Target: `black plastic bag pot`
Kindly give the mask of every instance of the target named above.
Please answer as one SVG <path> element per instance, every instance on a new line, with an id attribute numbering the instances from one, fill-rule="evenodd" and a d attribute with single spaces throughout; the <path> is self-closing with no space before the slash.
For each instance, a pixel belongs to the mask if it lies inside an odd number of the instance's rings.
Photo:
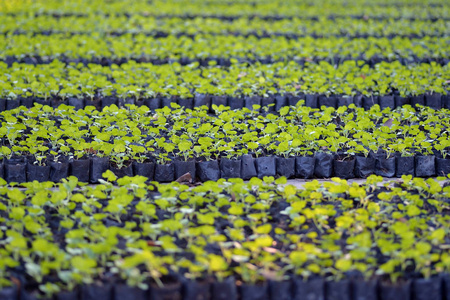
<path id="1" fill-rule="evenodd" d="M 433 155 L 429 155 L 427 156 L 416 156 L 415 163 L 415 172 L 417 177 L 429 177 L 434 176 L 436 175 L 436 171 L 435 156 Z"/>
<path id="2" fill-rule="evenodd" d="M 193 109 L 194 105 L 194 99 L 190 98 L 180 98 L 179 100 L 179 104 L 180 106 L 185 108 L 188 109 Z"/>
<path id="3" fill-rule="evenodd" d="M 78 289 L 75 289 L 71 291 L 63 291 L 56 294 L 55 299 L 58 300 L 78 300 L 79 298 L 79 293 Z"/>
<path id="4" fill-rule="evenodd" d="M 133 175 L 133 167 L 131 163 L 130 165 L 122 167 L 123 168 L 117 168 L 110 165 L 109 168 L 116 176 L 117 178 L 121 178 L 127 176 L 132 177 Z"/>
<path id="5" fill-rule="evenodd" d="M 412 96 L 410 102 L 411 100 L 411 106 L 414 107 L 417 105 L 420 105 L 425 106 L 425 99 L 424 95 L 418 95 L 416 96 Z"/>
<path id="6" fill-rule="evenodd" d="M 315 157 L 301 156 L 297 156 L 299 157 L 295 157 L 295 173 L 297 178 L 301 178 L 308 179 L 313 177 L 314 176 L 315 166 Z"/>
<path id="7" fill-rule="evenodd" d="M 262 178 L 266 176 L 275 176 L 276 174 L 276 162 L 275 157 L 260 157 L 255 159 L 255 164 L 258 178 Z"/>
<path id="8" fill-rule="evenodd" d="M 355 95 L 353 98 L 353 103 L 354 103 L 356 107 L 363 107 L 363 95 Z"/>
<path id="9" fill-rule="evenodd" d="M 320 109 L 323 106 L 327 107 L 331 107 L 336 108 L 337 100 L 338 99 L 334 96 L 332 96 L 320 95 L 318 98 L 318 105 Z"/>
<path id="10" fill-rule="evenodd" d="M 165 287 L 159 287 L 155 285 L 152 285 L 150 289 L 150 300 L 182 300 L 182 288 L 181 283 L 176 283 L 172 284 L 167 284 L 163 286 Z"/>
<path id="11" fill-rule="evenodd" d="M 83 285 L 81 289 L 81 299 L 86 300 L 100 300 L 98 299 L 107 300 L 113 300 L 113 290 L 111 285 L 110 284 L 102 285 L 92 284 L 90 285 Z"/>
<path id="12" fill-rule="evenodd" d="M 118 98 L 112 96 L 108 96 L 103 98 L 102 99 L 102 109 L 106 107 L 108 107 L 114 105 L 118 106 Z M 69 103 L 70 105 L 70 100 Z"/>
<path id="13" fill-rule="evenodd" d="M 379 176 L 386 177 L 391 178 L 389 177 L 394 177 L 396 173 L 396 162 L 395 157 L 386 158 L 386 154 L 382 153 L 381 154 L 377 154 L 376 158 L 375 169 L 375 174 Z"/>
<path id="14" fill-rule="evenodd" d="M 286 177 L 287 178 L 291 178 L 295 176 L 295 157 L 291 157 L 287 158 L 283 157 L 276 157 L 276 171 L 277 175 Z"/>
<path id="15" fill-rule="evenodd" d="M 349 105 L 354 103 L 353 100 L 354 100 L 353 97 L 347 96 L 342 96 L 337 98 L 337 107 L 345 106 L 348 107 Z"/>
<path id="16" fill-rule="evenodd" d="M 318 103 L 318 95 L 314 94 L 307 94 L 305 98 L 305 106 L 307 106 L 313 108 L 319 108 Z"/>
<path id="17" fill-rule="evenodd" d="M 220 161 L 221 178 L 229 179 L 230 178 L 240 178 L 241 174 L 241 159 L 235 160 L 226 158 L 222 158 Z"/>
<path id="18" fill-rule="evenodd" d="M 34 99 L 32 98 L 28 98 L 30 97 L 22 98 L 21 96 L 20 100 L 20 104 L 21 106 L 25 106 L 27 108 L 32 108 L 34 104 Z"/>
<path id="19" fill-rule="evenodd" d="M 103 178 L 102 174 L 108 170 L 109 164 L 109 159 L 106 157 L 92 157 L 90 160 L 90 183 L 97 183 L 99 179 L 103 179 Z"/>
<path id="20" fill-rule="evenodd" d="M 160 182 L 170 182 L 175 180 L 175 172 L 174 165 L 175 164 L 171 163 L 166 165 L 156 164 L 155 167 L 154 180 Z"/>
<path id="21" fill-rule="evenodd" d="M 410 98 L 398 96 L 395 96 L 395 107 L 402 107 L 402 106 L 410 104 Z"/>
<path id="22" fill-rule="evenodd" d="M 290 281 L 270 281 L 269 284 L 269 295 L 270 299 L 285 300 L 292 300 L 292 282 Z"/>
<path id="23" fill-rule="evenodd" d="M 155 166 L 155 164 L 150 162 L 151 163 L 143 163 L 133 162 L 133 169 L 134 175 L 136 175 L 143 176 L 148 178 L 148 181 L 150 181 L 154 180 Z"/>
<path id="24" fill-rule="evenodd" d="M 16 285 L 11 285 L 13 286 L 2 288 L 4 289 L 0 289 L 0 299 L 5 300 L 18 300 L 19 298 L 19 290 Z"/>
<path id="25" fill-rule="evenodd" d="M 407 157 L 397 156 L 396 159 L 396 177 L 400 177 L 403 175 L 413 175 L 413 177 L 415 173 L 414 171 L 415 161 L 414 156 Z"/>
<path id="26" fill-rule="evenodd" d="M 144 105 L 148 107 L 150 110 L 154 110 L 153 111 L 162 107 L 161 104 L 161 98 L 149 98 L 144 100 Z"/>
<path id="27" fill-rule="evenodd" d="M 367 96 L 363 95 L 362 100 L 362 107 L 366 110 L 370 110 L 370 108 L 376 104 L 379 104 L 378 100 L 378 96 Z"/>
<path id="28" fill-rule="evenodd" d="M 76 110 L 84 109 L 85 105 L 85 101 L 84 99 L 74 98 L 69 98 L 68 100 L 68 104 L 69 106 L 73 106 Z"/>
<path id="29" fill-rule="evenodd" d="M 250 97 L 245 97 L 244 102 L 245 100 L 245 107 L 251 110 L 254 110 L 253 106 L 256 105 L 262 106 L 261 105 L 261 97 L 259 96 L 252 96 Z M 256 109 L 256 111 L 259 111 L 261 109 Z"/>
<path id="30" fill-rule="evenodd" d="M 0 98 L 0 112 L 1 112 L 5 111 L 6 107 L 6 102 L 7 100 L 3 98 Z"/>
<path id="31" fill-rule="evenodd" d="M 96 110 L 101 110 L 102 106 L 101 105 L 101 101 L 102 103 L 101 99 L 95 99 L 93 100 L 89 99 L 85 99 L 85 107 L 90 106 L 94 106 Z M 67 103 L 59 103 L 62 104 L 69 104 Z"/>
<path id="32" fill-rule="evenodd" d="M 321 152 L 317 152 L 315 156 L 316 160 L 315 161 L 315 168 L 314 173 L 316 177 L 321 178 L 329 178 L 332 176 L 333 170 L 333 155 L 328 153 Z"/>
<path id="33" fill-rule="evenodd" d="M 442 292 L 443 288 L 442 284 L 442 280 L 439 276 L 427 279 L 415 279 L 413 283 L 412 289 L 413 299 L 416 300 L 441 299 L 443 295 Z"/>
<path id="34" fill-rule="evenodd" d="M 393 96 L 381 96 L 380 95 L 379 100 L 380 109 L 383 110 L 386 108 L 390 108 L 391 110 L 395 108 L 395 100 Z"/>
<path id="35" fill-rule="evenodd" d="M 49 163 L 50 169 L 49 180 L 53 182 L 59 182 L 60 180 L 69 176 L 69 163 L 67 162 L 56 162 L 52 161 L 50 162 Z"/>
<path id="36" fill-rule="evenodd" d="M 447 300 L 450 299 L 450 276 L 448 273 L 442 276 L 443 290 L 443 299 Z"/>
<path id="37" fill-rule="evenodd" d="M 258 284 L 252 285 L 244 284 L 239 287 L 240 297 L 241 300 L 269 300 L 268 287 L 267 283 L 261 283 L 263 284 Z"/>
<path id="38" fill-rule="evenodd" d="M 340 281 L 330 281 L 326 282 L 326 297 L 324 297 L 328 300 L 352 300 L 351 295 L 351 288 L 350 281 L 348 280 L 342 280 Z"/>
<path id="39" fill-rule="evenodd" d="M 446 177 L 449 173 L 450 175 L 450 159 L 436 158 L 436 175 L 439 176 L 444 176 Z"/>
<path id="40" fill-rule="evenodd" d="M 90 160 L 88 159 L 81 159 L 77 160 L 74 160 L 69 162 L 69 175 L 77 177 L 80 182 L 89 182 L 90 180 Z"/>
<path id="41" fill-rule="evenodd" d="M 51 102 L 51 106 L 54 108 L 58 108 L 59 106 L 65 104 L 63 105 L 68 105 L 68 100 L 66 99 L 67 100 L 56 99 L 52 99 L 50 100 Z M 89 102 L 95 102 L 93 101 L 86 101 Z M 90 104 L 88 105 L 93 105 L 94 107 L 94 104 Z"/>
<path id="42" fill-rule="evenodd" d="M 44 106 L 51 106 L 51 101 L 48 99 L 40 98 L 36 98 L 34 102 L 40 104 Z"/>
<path id="43" fill-rule="evenodd" d="M 369 281 L 361 280 L 363 279 L 359 280 L 354 280 L 352 283 L 353 295 L 353 299 L 356 300 L 375 300 L 379 299 L 378 296 L 378 282 L 374 280 Z"/>
<path id="44" fill-rule="evenodd" d="M 437 110 L 442 108 L 441 94 L 435 94 L 437 93 L 430 95 L 425 95 L 425 102 L 426 106 L 430 106 L 429 107 L 434 109 Z"/>
<path id="45" fill-rule="evenodd" d="M 114 300 L 144 300 L 148 299 L 147 291 L 141 289 L 137 287 L 131 287 L 124 284 L 119 284 L 114 286 Z"/>
<path id="46" fill-rule="evenodd" d="M 249 154 L 241 156 L 241 177 L 245 180 L 247 180 L 253 177 L 256 177 L 257 175 L 256 167 L 254 158 Z"/>
<path id="47" fill-rule="evenodd" d="M 296 279 L 294 282 L 294 295 L 293 300 L 302 300 L 306 299 L 311 300 L 325 300 L 325 283 L 323 279 L 315 279 L 307 281 L 303 281 L 302 279 Z"/>
<path id="48" fill-rule="evenodd" d="M 196 169 L 197 175 L 202 182 L 211 181 L 217 181 L 220 177 L 220 170 L 219 163 L 216 159 L 211 161 L 205 161 L 199 162 L 197 163 L 197 167 Z"/>
<path id="49" fill-rule="evenodd" d="M 126 108 L 128 104 L 129 105 L 134 105 L 135 103 L 135 99 L 133 98 L 119 98 L 118 101 L 118 106 L 121 108 Z"/>
<path id="50" fill-rule="evenodd" d="M 4 162 L 3 158 L 0 162 L 0 178 L 5 178 L 4 171 Z"/>
<path id="51" fill-rule="evenodd" d="M 16 98 L 17 99 L 10 99 L 6 101 L 5 110 L 10 110 L 20 107 L 20 100 Z"/>
<path id="52" fill-rule="evenodd" d="M 449 109 L 450 107 L 450 94 L 446 94 L 448 95 L 442 95 L 442 108 Z"/>
<path id="53" fill-rule="evenodd" d="M 212 295 L 211 299 L 218 300 L 237 300 L 238 298 L 238 294 L 236 285 L 235 281 L 233 277 L 230 277 L 221 282 L 213 282 L 212 285 Z"/>
<path id="54" fill-rule="evenodd" d="M 243 99 L 239 97 L 230 97 L 228 103 L 231 110 L 240 109 L 242 109 L 244 106 L 244 99 Z"/>
<path id="55" fill-rule="evenodd" d="M 194 107 L 198 107 L 205 106 L 209 109 L 211 106 L 211 97 L 210 95 L 200 94 L 195 94 L 193 104 Z"/>
<path id="56" fill-rule="evenodd" d="M 189 280 L 183 283 L 183 300 L 207 300 L 211 299 L 211 286 L 209 282 L 207 281 L 197 281 Z"/>
<path id="57" fill-rule="evenodd" d="M 193 161 L 174 161 L 175 175 L 175 179 L 177 179 L 186 174 L 186 173 L 190 173 L 191 176 L 193 180 L 195 180 L 196 174 L 196 165 L 195 161 L 191 160 Z"/>
<path id="58" fill-rule="evenodd" d="M 371 175 L 375 173 L 375 166 L 376 162 L 375 158 L 370 155 L 366 157 L 364 156 L 356 156 L 355 159 L 355 176 L 359 178 L 366 178 Z"/>
<path id="59" fill-rule="evenodd" d="M 272 97 L 263 97 L 261 101 L 261 106 L 263 107 L 267 107 L 267 111 L 270 112 L 274 112 L 275 110 L 275 99 Z"/>
<path id="60" fill-rule="evenodd" d="M 379 299 L 382 300 L 393 300 L 391 299 L 400 300 L 410 300 L 411 294 L 411 284 L 408 280 L 408 282 L 398 283 L 394 285 L 393 284 L 389 284 L 381 283 L 380 286 Z"/>
<path id="61" fill-rule="evenodd" d="M 222 96 L 212 96 L 211 99 L 211 112 L 213 112 L 212 105 L 217 105 L 215 106 L 220 107 L 220 105 L 227 106 L 228 106 L 228 96 L 224 95 Z"/>
<path id="62" fill-rule="evenodd" d="M 283 107 L 288 105 L 287 98 L 285 96 L 281 95 L 277 95 L 276 97 L 275 95 L 275 110 L 278 111 Z"/>
<path id="63" fill-rule="evenodd" d="M 26 162 L 22 159 L 12 159 L 10 160 L 6 160 L 4 167 L 4 179 L 9 183 L 13 182 L 22 183 L 27 181 L 26 176 Z"/>
<path id="64" fill-rule="evenodd" d="M 287 99 L 289 107 L 290 106 L 296 106 L 299 101 L 301 100 L 305 100 L 305 98 L 302 94 L 302 96 L 289 94 L 288 96 L 287 94 Z"/>
<path id="65" fill-rule="evenodd" d="M 350 160 L 343 160 L 343 161 L 335 159 L 333 162 L 334 176 L 337 177 L 344 179 L 348 179 L 356 177 L 354 175 L 355 162 L 357 162 L 353 156 Z"/>
<path id="66" fill-rule="evenodd" d="M 177 98 L 173 97 L 164 97 L 162 98 L 161 99 L 161 107 L 167 107 L 171 108 L 171 103 L 177 103 L 178 105 L 178 101 Z"/>

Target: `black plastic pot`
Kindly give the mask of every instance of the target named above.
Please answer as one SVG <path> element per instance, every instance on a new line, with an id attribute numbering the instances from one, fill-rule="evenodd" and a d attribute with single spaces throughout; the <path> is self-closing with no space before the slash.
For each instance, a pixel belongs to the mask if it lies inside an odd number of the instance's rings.
<path id="1" fill-rule="evenodd" d="M 52 161 L 50 162 L 49 163 L 50 169 L 49 180 L 53 182 L 58 182 L 62 179 L 68 177 L 69 173 L 69 164 L 67 161 L 61 162 L 56 162 Z"/>
<path id="2" fill-rule="evenodd" d="M 118 98 L 111 96 L 107 96 L 102 99 L 102 109 L 106 107 L 108 107 L 114 105 L 118 106 Z"/>
<path id="3" fill-rule="evenodd" d="M 221 178 L 229 179 L 230 178 L 240 178 L 241 174 L 241 159 L 235 160 L 226 158 L 222 158 L 220 161 Z"/>
<path id="4" fill-rule="evenodd" d="M 308 179 L 313 177 L 314 176 L 315 166 L 315 157 L 301 156 L 297 156 L 299 157 L 295 157 L 295 173 L 297 178 L 301 178 Z"/>
<path id="5" fill-rule="evenodd" d="M 51 104 L 51 105 L 53 108 L 57 108 L 62 105 L 65 104 L 63 105 L 68 105 L 68 101 L 67 99 L 65 100 L 57 99 L 55 98 L 50 100 Z M 92 103 L 95 101 L 86 101 L 88 102 L 92 102 Z M 96 106 L 93 104 L 88 104 L 91 105 Z"/>
<path id="6" fill-rule="evenodd" d="M 22 183 L 27 181 L 26 174 L 27 165 L 24 159 L 22 158 L 18 158 L 20 159 L 10 159 L 5 161 L 4 170 L 4 179 L 9 183 L 13 182 Z"/>
<path id="7" fill-rule="evenodd" d="M 118 101 L 118 106 L 121 108 L 126 108 L 128 104 L 129 105 L 134 105 L 135 103 L 135 99 L 133 98 L 119 98 Z"/>
<path id="8" fill-rule="evenodd" d="M 366 281 L 364 280 L 353 280 L 352 285 L 353 293 L 353 300 L 375 300 L 379 299 L 378 296 L 378 282 L 375 280 Z"/>
<path id="9" fill-rule="evenodd" d="M 259 96 L 252 96 L 250 97 L 245 97 L 244 99 L 245 103 L 245 107 L 251 110 L 255 110 L 253 108 L 253 105 L 257 105 L 261 106 L 261 97 Z M 258 111 L 261 109 L 255 109 Z"/>
<path id="10" fill-rule="evenodd" d="M 331 96 L 321 95 L 318 98 L 318 104 L 319 108 L 323 106 L 327 107 L 331 107 L 336 108 L 337 103 L 337 99 L 335 96 Z"/>
<path id="11" fill-rule="evenodd" d="M 20 97 L 20 104 L 21 106 L 25 106 L 27 108 L 32 108 L 34 104 L 34 99 L 29 97 L 25 97 L 25 98 Z"/>
<path id="12" fill-rule="evenodd" d="M 380 286 L 379 299 L 382 300 L 410 300 L 411 298 L 411 282 L 407 282 L 399 283 L 394 285 L 392 284 L 381 283 Z"/>
<path id="13" fill-rule="evenodd" d="M 238 298 L 238 294 L 236 285 L 234 277 L 230 277 L 221 282 L 213 282 L 212 285 L 212 295 L 211 299 L 218 300 L 237 300 Z"/>
<path id="14" fill-rule="evenodd" d="M 90 160 L 88 159 L 81 159 L 77 160 L 74 160 L 69 162 L 69 175 L 77 177 L 80 182 L 89 182 L 90 180 Z"/>
<path id="15" fill-rule="evenodd" d="M 446 94 L 448 95 L 442 95 L 442 100 L 441 98 L 442 106 L 443 108 L 448 109 L 450 108 L 450 94 Z"/>
<path id="16" fill-rule="evenodd" d="M 132 177 L 133 175 L 133 168 L 132 164 L 129 165 L 119 169 L 120 168 L 113 167 L 110 163 L 109 168 L 117 177 L 117 178 L 121 178 L 127 176 Z"/>
<path id="17" fill-rule="evenodd" d="M 193 106 L 196 107 L 206 106 L 209 109 L 211 106 L 211 97 L 210 95 L 200 94 L 195 94 L 193 102 Z"/>
<path id="18" fill-rule="evenodd" d="M 278 95 L 276 96 L 275 97 L 275 110 L 278 111 L 283 107 L 288 105 L 287 99 L 286 96 L 282 95 Z"/>
<path id="19" fill-rule="evenodd" d="M 229 97 L 229 99 L 228 104 L 231 110 L 240 109 L 242 109 L 244 106 L 244 99 L 243 99 L 239 97 Z"/>
<path id="20" fill-rule="evenodd" d="M 375 165 L 376 161 L 374 157 L 370 155 L 366 157 L 364 156 L 356 156 L 355 159 L 355 176 L 359 178 L 366 178 L 371 175 L 375 173 Z"/>
<path id="21" fill-rule="evenodd" d="M 275 176 L 276 174 L 276 162 L 275 157 L 269 156 L 265 157 L 260 157 L 255 159 L 255 164 L 258 178 L 262 178 L 266 176 Z"/>
<path id="22" fill-rule="evenodd" d="M 354 173 L 356 158 L 352 157 L 348 160 L 343 160 L 345 161 L 335 159 L 333 160 L 333 164 L 334 176 L 337 177 L 344 179 L 348 179 L 353 178 L 355 177 Z"/>
<path id="23" fill-rule="evenodd" d="M 329 178 L 332 176 L 333 170 L 333 155 L 328 153 L 321 152 L 317 152 L 315 156 L 316 160 L 315 161 L 315 168 L 314 173 L 316 177 L 321 178 Z"/>
<path id="24" fill-rule="evenodd" d="M 325 283 L 323 279 L 314 279 L 307 281 L 303 281 L 303 279 L 296 279 L 294 282 L 294 295 L 293 300 L 302 300 L 306 299 L 311 300 L 325 300 Z"/>
<path id="25" fill-rule="evenodd" d="M 1 112 L 5 111 L 6 107 L 6 102 L 7 100 L 3 98 L 0 98 L 0 112 Z"/>
<path id="26" fill-rule="evenodd" d="M 436 175 L 436 171 L 435 156 L 433 155 L 429 155 L 427 156 L 416 156 L 415 161 L 415 173 L 417 177 L 429 177 L 434 176 Z"/>
<path id="27" fill-rule="evenodd" d="M 175 177 L 176 180 L 187 173 L 190 173 L 191 176 L 194 181 L 196 177 L 196 164 L 194 160 L 190 161 L 174 161 Z"/>
<path id="28" fill-rule="evenodd" d="M 286 177 L 287 178 L 291 178 L 295 176 L 295 157 L 291 157 L 287 158 L 283 157 L 276 157 L 276 169 L 277 175 Z"/>
<path id="29" fill-rule="evenodd" d="M 210 282 L 206 281 L 200 281 L 188 280 L 183 283 L 183 300 L 207 300 L 211 299 L 211 286 Z"/>
<path id="30" fill-rule="evenodd" d="M 442 279 L 439 277 L 433 277 L 428 279 L 415 279 L 413 283 L 412 288 L 413 299 L 416 300 L 441 299 L 443 295 L 442 290 L 443 290 Z"/>
<path id="31" fill-rule="evenodd" d="M 166 107 L 171 108 L 171 103 L 177 103 L 178 105 L 178 99 L 175 97 L 165 97 L 161 98 L 161 107 Z"/>
<path id="32" fill-rule="evenodd" d="M 395 107 L 401 107 L 405 105 L 411 104 L 410 99 L 410 98 L 398 96 L 395 96 Z"/>
<path id="33" fill-rule="evenodd" d="M 150 181 L 154 180 L 155 168 L 155 164 L 151 162 L 147 163 L 143 163 L 133 162 L 133 169 L 134 175 L 136 175 L 143 176 L 148 178 L 148 181 Z"/>
<path id="34" fill-rule="evenodd" d="M 391 110 L 395 108 L 395 100 L 393 96 L 380 96 L 378 100 L 379 100 L 380 109 L 382 110 L 386 108 L 390 108 Z"/>
<path id="35" fill-rule="evenodd" d="M 13 286 L 2 288 L 4 289 L 0 289 L 0 299 L 5 300 L 18 300 L 19 298 L 19 290 L 16 285 L 11 285 Z"/>
<path id="36" fill-rule="evenodd" d="M 102 174 L 108 170 L 109 164 L 109 159 L 106 157 L 97 157 L 95 156 L 90 159 L 90 183 L 98 183 L 98 180 L 103 178 Z"/>
<path id="37" fill-rule="evenodd" d="M 157 97 L 158 98 L 152 98 L 144 99 L 144 105 L 148 107 L 150 110 L 154 110 L 153 111 L 162 107 L 162 102 L 161 98 Z"/>
<path id="38" fill-rule="evenodd" d="M 424 95 L 419 95 L 415 96 L 412 96 L 411 99 L 411 106 L 414 107 L 417 105 L 420 105 L 425 106 L 425 99 Z"/>
<path id="39" fill-rule="evenodd" d="M 200 181 L 204 182 L 209 181 L 217 181 L 220 177 L 220 171 L 219 162 L 216 160 L 212 160 L 210 161 L 206 161 L 198 162 L 196 168 L 197 175 L 200 180 Z"/>
<path id="40" fill-rule="evenodd" d="M 193 109 L 194 107 L 194 99 L 192 98 L 180 98 L 178 101 L 179 105 L 187 109 Z"/>
<path id="41" fill-rule="evenodd" d="M 158 164 L 155 165 L 155 169 L 154 180 L 160 182 L 170 182 L 175 180 L 175 174 L 174 163 L 164 165 Z"/>
<path id="42" fill-rule="evenodd" d="M 182 300 L 182 287 L 181 283 L 175 283 L 173 284 L 165 284 L 164 287 L 159 287 L 155 285 L 152 285 L 150 289 L 150 300 Z"/>
<path id="43" fill-rule="evenodd" d="M 0 160 L 0 178 L 5 178 L 4 171 L 4 160 L 2 160 L 4 159 Z"/>
<path id="44" fill-rule="evenodd" d="M 269 300 L 268 287 L 267 283 L 265 281 L 264 283 L 252 285 L 244 284 L 240 286 L 239 287 L 240 299 L 243 300 Z"/>
<path id="45" fill-rule="evenodd" d="M 148 299 L 148 291 L 140 289 L 141 288 L 128 286 L 125 284 L 119 284 L 114 286 L 114 300 L 144 300 Z"/>
<path id="46" fill-rule="evenodd" d="M 241 177 L 245 180 L 247 180 L 258 175 L 257 174 L 255 163 L 255 159 L 249 154 L 241 156 Z"/>
<path id="47" fill-rule="evenodd" d="M 352 300 L 351 294 L 351 284 L 349 280 L 342 280 L 340 281 L 330 281 L 326 282 L 326 286 L 325 291 L 326 291 L 326 295 L 325 299 L 330 300 Z"/>
<path id="48" fill-rule="evenodd" d="M 302 95 L 296 95 L 288 94 L 287 97 L 288 105 L 291 106 L 296 106 L 299 101 L 301 100 L 305 100 L 305 97 Z"/>
<path id="49" fill-rule="evenodd" d="M 367 96 L 363 95 L 362 98 L 362 107 L 366 110 L 370 110 L 370 108 L 376 104 L 379 104 L 378 100 L 378 96 Z"/>
<path id="50" fill-rule="evenodd" d="M 78 300 L 79 298 L 79 290 L 77 289 L 75 289 L 71 291 L 63 291 L 56 294 L 55 299 L 58 300 Z"/>
<path id="51" fill-rule="evenodd" d="M 414 171 L 415 161 L 414 156 L 407 157 L 397 156 L 396 159 L 396 177 L 400 177 L 403 175 L 413 175 L 413 177 L 415 173 Z"/>
<path id="52" fill-rule="evenodd" d="M 449 173 L 450 175 L 450 159 L 436 158 L 436 175 L 439 176 L 444 176 L 446 177 Z"/>
<path id="53" fill-rule="evenodd" d="M 83 285 L 81 289 L 81 296 L 80 298 L 84 300 L 100 300 L 98 299 L 107 300 L 113 300 L 113 290 L 111 285 L 110 284 L 102 285 L 93 284 L 89 285 Z"/>
<path id="54" fill-rule="evenodd" d="M 269 295 L 270 299 L 285 300 L 292 300 L 292 282 L 290 281 L 269 281 Z"/>
<path id="55" fill-rule="evenodd" d="M 48 99 L 40 98 L 36 98 L 35 101 L 35 103 L 42 104 L 40 105 L 47 106 L 51 106 L 51 101 Z"/>
<path id="56" fill-rule="evenodd" d="M 217 105 L 215 106 L 220 107 L 220 105 L 227 106 L 228 106 L 228 96 L 225 95 L 221 96 L 212 96 L 211 99 L 211 107 L 210 111 L 213 112 L 215 111 L 212 109 L 212 105 Z"/>
<path id="57" fill-rule="evenodd" d="M 68 100 L 68 104 L 69 106 L 73 106 L 76 110 L 83 109 L 84 109 L 85 105 L 85 101 L 84 99 L 74 98 L 69 98 Z"/>
<path id="58" fill-rule="evenodd" d="M 354 98 L 350 96 L 341 96 L 337 98 L 337 107 L 345 106 L 348 107 L 349 105 L 354 103 Z"/>
<path id="59" fill-rule="evenodd" d="M 275 101 L 274 97 L 263 97 L 261 100 L 261 105 L 262 107 L 266 107 L 268 112 L 274 112 L 275 110 Z"/>
<path id="60" fill-rule="evenodd" d="M 430 106 L 429 107 L 437 110 L 442 108 L 441 94 L 438 94 L 434 93 L 436 94 L 426 95 L 425 96 L 425 102 L 426 106 Z"/>
<path id="61" fill-rule="evenodd" d="M 450 299 L 450 274 L 446 273 L 448 274 L 446 274 L 442 276 L 443 290 L 443 299 L 447 300 Z"/>
<path id="62" fill-rule="evenodd" d="M 353 98 L 353 103 L 354 103 L 356 107 L 363 107 L 363 95 L 358 94 L 360 95 L 355 95 Z"/>
<path id="63" fill-rule="evenodd" d="M 12 99 L 6 100 L 5 110 L 10 110 L 20 107 L 20 100 L 16 98 L 17 99 Z"/>
<path id="64" fill-rule="evenodd" d="M 381 153 L 376 155 L 375 172 L 376 175 L 390 178 L 395 176 L 396 172 L 396 162 L 395 157 L 391 157 L 387 159 L 385 153 Z"/>

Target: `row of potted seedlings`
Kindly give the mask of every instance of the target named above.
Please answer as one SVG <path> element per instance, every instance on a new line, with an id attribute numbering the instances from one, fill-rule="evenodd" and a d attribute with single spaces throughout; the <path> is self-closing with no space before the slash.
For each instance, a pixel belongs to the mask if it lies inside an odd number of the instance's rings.
<path id="1" fill-rule="evenodd" d="M 160 300 L 167 299 L 292 300 L 346 299 L 403 300 L 448 299 L 450 291 L 449 259 L 450 227 L 448 195 L 450 191 L 447 182 L 403 176 L 402 180 L 381 185 L 382 177 L 371 176 L 362 185 L 339 179 L 327 183 L 309 182 L 302 188 L 286 184 L 286 178 L 253 178 L 248 183 L 240 179 L 212 181 L 191 188 L 176 182 L 168 184 L 146 183 L 147 178 L 139 176 L 119 179 L 108 170 L 101 184 L 88 187 L 71 177 L 58 184 L 35 182 L 13 187 L 0 180 L 0 215 L 2 219 L 0 279 L 0 296 L 6 300 L 31 299 L 149 299 Z"/>

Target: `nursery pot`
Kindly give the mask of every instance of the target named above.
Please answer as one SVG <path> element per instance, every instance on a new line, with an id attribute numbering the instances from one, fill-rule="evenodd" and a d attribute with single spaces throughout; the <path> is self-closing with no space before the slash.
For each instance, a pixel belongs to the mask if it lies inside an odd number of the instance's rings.
<path id="1" fill-rule="evenodd" d="M 234 277 L 230 277 L 221 282 L 217 281 L 212 283 L 212 295 L 211 299 L 218 300 L 237 300 L 238 296 L 237 289 Z"/>
<path id="2" fill-rule="evenodd" d="M 160 182 L 170 182 L 174 180 L 175 180 L 175 173 L 174 164 L 170 163 L 165 165 L 159 164 L 155 164 L 155 169 L 154 180 Z"/>
<path id="3" fill-rule="evenodd" d="M 414 171 L 415 161 L 414 156 L 407 157 L 399 156 L 399 154 L 396 158 L 396 177 L 400 177 L 403 175 L 413 175 L 414 177 Z"/>
<path id="4" fill-rule="evenodd" d="M 260 157 L 255 159 L 255 163 L 256 167 L 257 175 L 260 179 L 266 176 L 275 176 L 276 174 L 276 164 L 275 157 L 269 156 L 265 157 Z"/>
<path id="5" fill-rule="evenodd" d="M 355 176 L 359 178 L 366 178 L 371 175 L 375 173 L 375 165 L 376 161 L 374 157 L 371 155 L 366 156 L 368 157 L 362 156 L 356 156 L 355 159 Z"/>
<path id="6" fill-rule="evenodd" d="M 301 178 L 308 179 L 313 177 L 314 176 L 315 166 L 315 157 L 303 156 L 297 156 L 299 157 L 295 157 L 295 168 L 296 176 L 297 178 Z"/>
<path id="7" fill-rule="evenodd" d="M 137 175 L 147 177 L 148 181 L 150 181 L 154 180 L 155 166 L 155 164 L 151 162 L 147 163 L 143 163 L 133 162 L 133 169 L 134 175 Z"/>
<path id="8" fill-rule="evenodd" d="M 281 157 L 276 157 L 276 169 L 277 175 L 286 177 L 287 178 L 291 178 L 295 176 L 295 157 L 287 157 L 289 158 Z"/>
<path id="9" fill-rule="evenodd" d="M 196 174 L 196 164 L 194 160 L 190 160 L 192 161 L 174 161 L 175 175 L 175 179 L 177 179 L 186 174 L 186 173 L 190 173 L 191 177 L 195 182 Z"/>
<path id="10" fill-rule="evenodd" d="M 90 159 L 90 183 L 97 183 L 99 179 L 103 178 L 102 174 L 108 170 L 109 164 L 109 159 L 106 157 L 99 157 L 95 156 Z"/>
<path id="11" fill-rule="evenodd" d="M 316 160 L 315 161 L 315 169 L 314 173 L 316 177 L 321 178 L 329 178 L 332 176 L 333 168 L 333 155 L 328 153 L 321 152 L 317 152 L 315 156 Z"/>
<path id="12" fill-rule="evenodd" d="M 89 182 L 90 178 L 90 160 L 88 159 L 77 159 L 79 160 L 74 160 L 69 162 L 69 175 L 77 177 L 80 182 Z"/>
<path id="13" fill-rule="evenodd" d="M 226 179 L 233 178 L 240 178 L 241 174 L 241 159 L 235 160 L 226 158 L 222 158 L 220 161 L 221 177 Z"/>
<path id="14" fill-rule="evenodd" d="M 348 160 L 338 160 L 336 157 L 333 162 L 334 176 L 344 179 L 347 179 L 354 178 L 355 159 L 356 158 L 352 157 Z"/>
<path id="15" fill-rule="evenodd" d="M 219 162 L 216 160 L 212 160 L 210 161 L 206 161 L 198 162 L 196 168 L 197 175 L 202 182 L 211 181 L 217 181 L 220 177 L 220 171 Z"/>
<path id="16" fill-rule="evenodd" d="M 416 156 L 415 161 L 415 172 L 417 177 L 427 177 L 436 176 L 435 157 L 434 155 L 429 155 L 427 156 Z"/>
<path id="17" fill-rule="evenodd" d="M 247 180 L 258 175 L 257 174 L 255 163 L 255 159 L 250 154 L 246 154 L 241 157 L 241 178 L 245 180 Z"/>

